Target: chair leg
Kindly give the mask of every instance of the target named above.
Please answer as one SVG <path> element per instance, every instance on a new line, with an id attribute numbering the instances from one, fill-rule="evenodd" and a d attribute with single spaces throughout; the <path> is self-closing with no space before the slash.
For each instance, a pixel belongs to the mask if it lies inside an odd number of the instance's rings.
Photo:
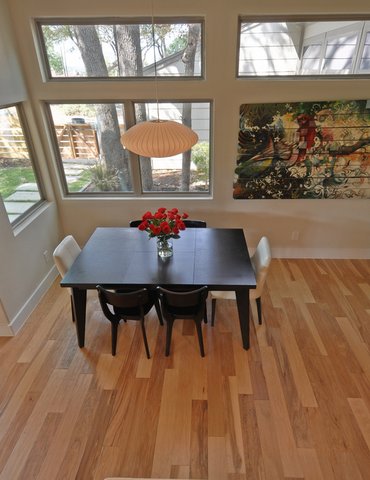
<path id="1" fill-rule="evenodd" d="M 142 319 L 140 323 L 141 323 L 141 328 L 144 342 L 147 358 L 150 359 L 150 353 L 147 339 L 145 327 L 144 323 L 144 319 Z"/>
<path id="2" fill-rule="evenodd" d="M 111 331 L 112 351 L 112 355 L 115 356 L 116 354 L 117 337 L 118 327 L 118 322 L 111 322 Z"/>
<path id="3" fill-rule="evenodd" d="M 205 356 L 204 349 L 203 339 L 202 332 L 201 324 L 201 320 L 197 321 L 195 321 L 198 337 L 199 345 L 202 358 L 203 357 Z"/>
<path id="4" fill-rule="evenodd" d="M 72 295 L 70 296 L 71 304 L 71 309 L 72 317 L 72 321 L 75 322 L 75 312 L 73 300 Z"/>
<path id="5" fill-rule="evenodd" d="M 168 356 L 169 356 L 170 352 L 170 348 L 172 333 L 173 321 L 167 319 L 167 325 L 166 338 L 166 342 L 165 355 Z"/>
<path id="6" fill-rule="evenodd" d="M 155 304 L 154 302 L 156 312 L 160 323 L 163 327 L 163 319 L 161 310 L 160 305 L 158 301 L 159 300 L 155 300 Z"/>
<path id="7" fill-rule="evenodd" d="M 204 316 L 204 320 L 203 318 L 205 324 L 209 323 L 208 322 L 207 306 L 205 302 Z"/>
<path id="8" fill-rule="evenodd" d="M 216 305 L 216 298 L 212 298 L 212 303 L 211 320 L 211 325 L 213 328 L 214 324 L 215 317 Z"/>
<path id="9" fill-rule="evenodd" d="M 257 308 L 258 316 L 258 322 L 261 326 L 262 322 L 262 312 L 261 299 L 260 297 L 256 299 Z"/>

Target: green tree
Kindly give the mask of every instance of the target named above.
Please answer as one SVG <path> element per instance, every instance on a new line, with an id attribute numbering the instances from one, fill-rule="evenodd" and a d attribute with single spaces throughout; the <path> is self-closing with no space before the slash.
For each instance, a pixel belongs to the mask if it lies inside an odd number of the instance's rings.
<path id="1" fill-rule="evenodd" d="M 120 132 L 117 111 L 114 104 L 98 104 L 97 111 L 97 119 L 100 126 L 100 144 L 102 157 L 108 168 L 116 169 L 120 172 L 121 190 L 127 190 L 132 189 L 127 155 L 120 141 Z M 74 25 L 72 29 L 76 43 L 80 51 L 85 67 L 87 75 L 91 77 L 106 77 L 108 74 L 107 67 L 105 62 L 101 43 L 94 25 Z"/>
<path id="2" fill-rule="evenodd" d="M 187 45 L 182 56 L 182 60 L 185 65 L 185 76 L 193 76 L 195 65 L 195 56 L 200 34 L 200 28 L 199 24 L 189 24 L 188 36 L 187 41 Z M 191 158 L 191 150 L 185 151 L 182 156 L 182 166 L 181 189 L 184 191 L 190 191 L 190 180 Z M 183 124 L 191 128 L 192 124 L 191 103 L 189 102 L 183 104 L 182 119 Z"/>
<path id="3" fill-rule="evenodd" d="M 69 35 L 69 33 L 65 26 L 43 25 L 42 29 L 44 37 L 47 54 L 51 71 L 58 75 L 64 75 L 65 71 L 63 59 L 61 52 L 56 50 L 58 43 Z"/>

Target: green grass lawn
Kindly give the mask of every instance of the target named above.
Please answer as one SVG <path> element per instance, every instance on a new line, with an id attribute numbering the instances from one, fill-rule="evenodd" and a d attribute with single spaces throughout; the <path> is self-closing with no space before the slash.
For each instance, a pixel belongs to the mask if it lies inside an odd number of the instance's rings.
<path id="1" fill-rule="evenodd" d="M 5 168 L 0 168 L 0 193 L 4 200 L 5 199 L 16 191 L 17 187 L 22 184 L 27 183 L 35 183 L 36 181 L 34 173 L 32 167 L 7 167 Z"/>
<path id="2" fill-rule="evenodd" d="M 80 191 L 88 185 L 91 181 L 91 173 L 90 169 L 84 171 L 80 174 L 79 179 L 75 181 L 68 184 L 68 191 L 71 193 L 78 192 Z"/>
<path id="3" fill-rule="evenodd" d="M 8 167 L 4 168 L 0 168 L 0 195 L 5 199 L 16 191 L 17 187 L 25 183 L 36 183 L 36 179 L 32 167 Z M 68 189 L 71 193 L 80 191 L 90 183 L 91 179 L 91 172 L 87 170 L 80 175 L 78 180 L 72 182 L 68 185 Z"/>

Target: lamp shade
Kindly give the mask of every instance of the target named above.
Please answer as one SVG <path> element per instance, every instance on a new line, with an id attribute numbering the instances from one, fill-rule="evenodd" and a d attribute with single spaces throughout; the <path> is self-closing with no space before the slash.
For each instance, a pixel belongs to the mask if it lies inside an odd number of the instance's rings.
<path id="1" fill-rule="evenodd" d="M 135 125 L 126 131 L 121 137 L 121 142 L 125 148 L 139 155 L 147 157 L 167 157 L 187 151 L 198 141 L 198 135 L 188 127 L 178 122 L 163 120 L 155 120 L 142 122 Z"/>

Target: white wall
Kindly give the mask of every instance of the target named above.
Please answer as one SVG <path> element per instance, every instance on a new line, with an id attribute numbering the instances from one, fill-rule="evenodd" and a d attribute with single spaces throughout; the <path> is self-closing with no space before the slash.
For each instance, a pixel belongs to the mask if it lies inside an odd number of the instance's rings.
<path id="1" fill-rule="evenodd" d="M 145 199 L 78 199 L 63 198 L 51 149 L 46 132 L 42 106 L 42 100 L 105 99 L 110 100 L 155 98 L 153 82 L 110 82 L 92 82 L 44 83 L 40 72 L 32 31 L 32 18 L 43 17 L 105 16 L 109 17 L 130 16 L 150 16 L 152 0 L 104 0 L 65 0 L 61 2 L 46 0 L 8 0 L 12 26 L 17 39 L 17 47 L 28 93 L 29 117 L 34 118 L 33 130 L 36 140 L 38 156 L 48 188 L 49 207 L 15 237 L 0 208 L 0 253 L 1 257 L 0 294 L 4 309 L 10 320 L 17 319 L 28 305 L 33 303 L 38 287 L 47 283 L 52 263 L 45 264 L 41 253 L 46 249 L 51 252 L 60 237 L 58 230 L 58 211 L 63 234 L 72 233 L 82 245 L 97 226 L 110 225 L 126 225 L 130 219 L 139 217 L 144 211 L 161 206 L 176 207 L 188 211 L 193 218 L 205 218 L 212 227 L 244 227 L 249 245 L 253 248 L 262 234 L 270 236 L 274 256 L 304 257 L 370 258 L 370 200 L 232 200 L 233 174 L 236 160 L 239 108 L 242 103 L 283 102 L 370 98 L 370 79 L 310 80 L 235 79 L 238 15 L 308 14 L 341 12 L 370 14 L 369 0 L 338 0 L 331 3 L 314 0 L 303 5 L 296 1 L 261 0 L 257 2 L 213 0 L 189 0 L 185 2 L 154 0 L 155 15 L 205 16 L 206 50 L 205 80 L 187 81 L 161 81 L 158 85 L 158 96 L 163 99 L 201 99 L 213 101 L 213 197 L 208 199 L 168 199 L 164 201 Z M 19 84 L 18 70 L 11 64 L 11 81 L 1 78 L 1 102 L 24 100 L 25 91 Z M 0 0 L 1 23 L 7 23 L 3 16 L 4 0 Z M 12 58 L 14 47 L 7 41 L 8 55 Z M 299 232 L 299 240 L 292 240 L 292 232 Z M 54 193 L 57 205 L 53 201 Z"/>
<path id="2" fill-rule="evenodd" d="M 34 142 L 35 151 L 46 187 L 46 194 L 49 201 L 35 214 L 23 223 L 22 227 L 15 229 L 11 227 L 3 202 L 0 197 L 0 335 L 11 335 L 18 330 L 27 318 L 55 276 L 51 254 L 59 236 L 58 218 L 56 204 L 53 200 L 53 192 L 43 151 L 39 138 L 40 137 L 28 98 L 26 85 L 22 78 L 22 71 L 18 61 L 15 42 L 10 28 L 11 24 L 5 0 L 0 0 L 0 104 L 4 105 L 16 102 L 24 102 L 26 116 Z M 49 260 L 45 262 L 43 254 L 45 250 L 49 252 Z"/>

